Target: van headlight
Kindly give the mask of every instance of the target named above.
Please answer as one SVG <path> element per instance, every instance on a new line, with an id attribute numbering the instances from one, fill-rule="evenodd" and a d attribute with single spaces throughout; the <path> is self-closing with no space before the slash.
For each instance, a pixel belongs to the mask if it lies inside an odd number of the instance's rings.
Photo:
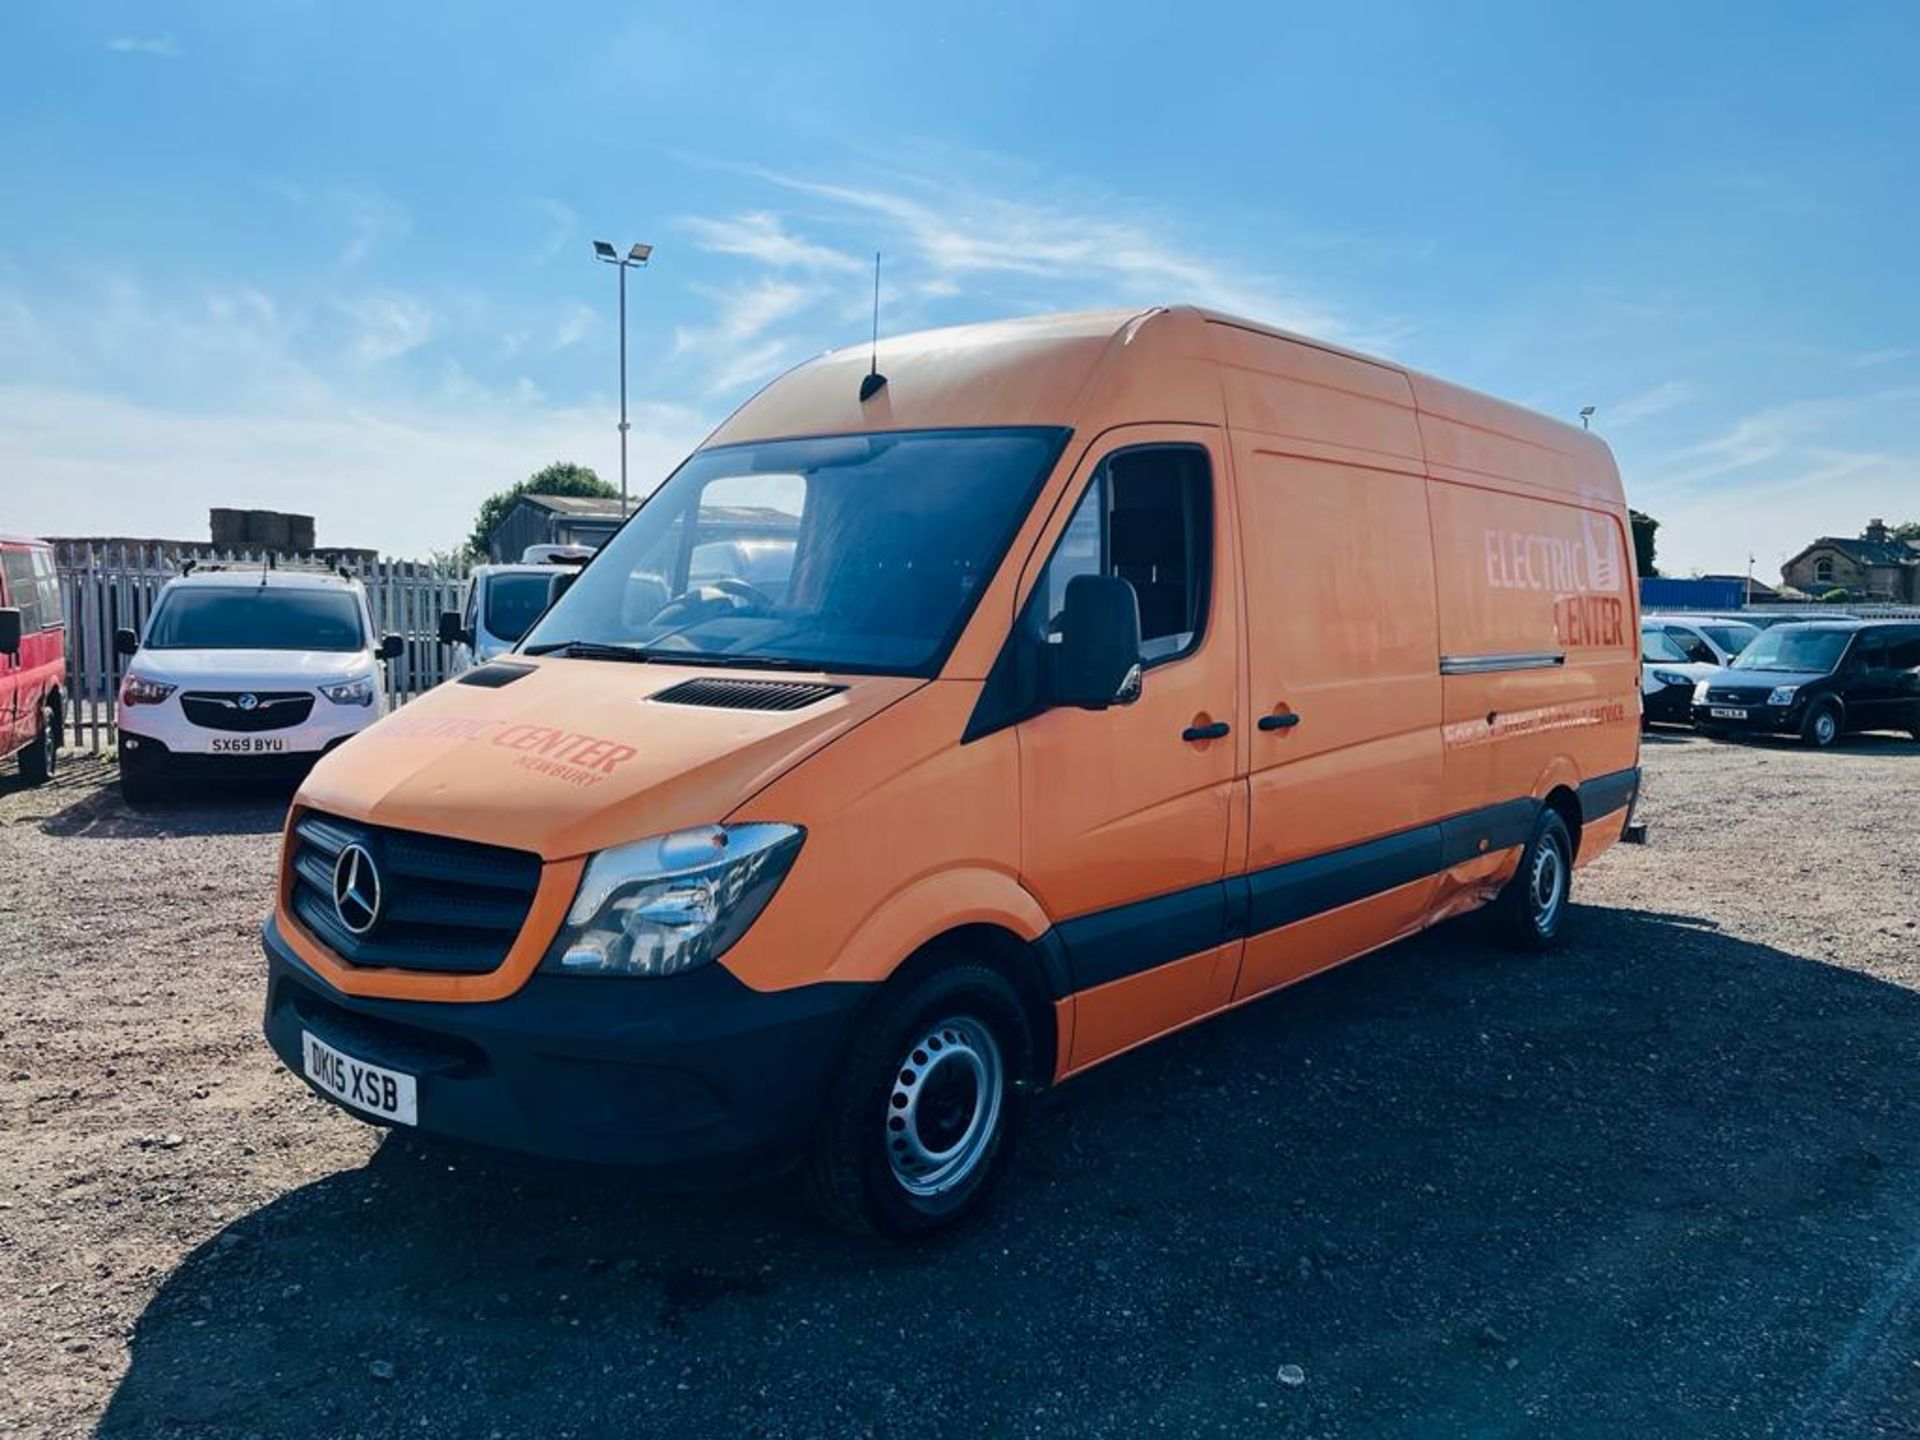
<path id="1" fill-rule="evenodd" d="M 128 706 L 155 705 L 163 702 L 177 689 L 175 685 L 161 682 L 139 674 L 129 673 L 124 678 L 121 693 L 121 701 Z"/>
<path id="2" fill-rule="evenodd" d="M 1767 702 L 1771 706 L 1790 706 L 1793 702 L 1799 687 L 1795 685 L 1783 685 L 1775 687 L 1770 691 Z"/>
<path id="3" fill-rule="evenodd" d="M 375 678 L 368 674 L 355 679 L 331 684 L 324 684 L 317 687 L 321 695 L 335 704 L 360 706 L 371 706 L 375 696 Z"/>
<path id="4" fill-rule="evenodd" d="M 1658 683 L 1664 686 L 1682 686 L 1692 683 L 1687 676 L 1671 671 L 1656 669 L 1652 672 L 1653 679 Z"/>
<path id="5" fill-rule="evenodd" d="M 1709 681 L 1702 679 L 1695 683 L 1693 691 L 1693 704 L 1706 704 L 1708 700 Z"/>
<path id="6" fill-rule="evenodd" d="M 602 851 L 591 858 L 564 923 L 541 964 L 544 971 L 571 975 L 670 976 L 716 960 L 743 935 L 777 890 L 801 847 L 805 830 L 786 824 L 705 825 Z"/>

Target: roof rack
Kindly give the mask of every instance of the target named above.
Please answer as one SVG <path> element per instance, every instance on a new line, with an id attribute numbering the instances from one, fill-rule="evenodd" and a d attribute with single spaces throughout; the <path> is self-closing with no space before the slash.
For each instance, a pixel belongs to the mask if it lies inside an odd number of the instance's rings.
<path id="1" fill-rule="evenodd" d="M 220 559 L 206 560 L 188 558 L 182 562 L 179 573 L 182 578 L 198 573 L 258 573 L 263 579 L 267 573 L 283 570 L 293 573 L 319 575 L 336 575 L 341 579 L 350 581 L 357 578 L 345 565 L 328 563 L 318 559 L 292 558 L 282 565 L 278 556 L 269 555 L 265 561 Z"/>

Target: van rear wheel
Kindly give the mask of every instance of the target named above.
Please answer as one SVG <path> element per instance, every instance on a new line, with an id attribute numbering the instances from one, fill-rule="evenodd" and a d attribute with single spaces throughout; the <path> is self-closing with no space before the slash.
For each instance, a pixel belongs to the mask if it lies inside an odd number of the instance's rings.
<path id="1" fill-rule="evenodd" d="M 1020 999 L 1005 977 L 985 966 L 964 962 L 912 980 L 884 995 L 859 1026 L 831 1091 L 807 1168 L 811 1199 L 825 1218 L 842 1229 L 902 1241 L 951 1226 L 977 1210 L 1009 1159 L 1035 1052 L 1032 1029 Z"/>
<path id="2" fill-rule="evenodd" d="M 1489 922 L 1500 941 L 1517 949 L 1542 952 L 1557 945 L 1570 897 L 1573 849 L 1567 823 L 1552 806 L 1543 806 L 1516 870 L 1488 909 Z"/>
<path id="3" fill-rule="evenodd" d="M 51 705 L 42 708 L 40 729 L 35 740 L 19 752 L 18 763 L 22 779 L 29 784 L 41 784 L 51 779 L 57 766 L 59 723 L 57 713 Z"/>

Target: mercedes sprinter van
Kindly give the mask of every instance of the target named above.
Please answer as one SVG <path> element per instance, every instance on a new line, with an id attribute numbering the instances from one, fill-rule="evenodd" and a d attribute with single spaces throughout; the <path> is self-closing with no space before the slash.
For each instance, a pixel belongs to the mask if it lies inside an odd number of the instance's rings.
<path id="1" fill-rule="evenodd" d="M 266 1035 L 289 1068 L 362 1118 L 530 1152 L 718 1177 L 798 1165 L 829 1217 L 899 1238 L 939 1228 L 971 1210 L 992 1185 L 1033 1090 L 1463 912 L 1486 906 L 1501 934 L 1537 949 L 1562 933 L 1574 873 L 1620 839 L 1638 788 L 1639 630 L 1627 513 L 1613 459 L 1596 436 L 1391 364 L 1215 313 L 1183 308 L 1017 320 L 913 335 L 803 363 L 744 405 L 677 469 L 546 610 L 517 648 L 392 714 L 318 763 L 291 806 L 276 904 L 267 925 Z M 694 558 L 746 510 L 793 537 L 782 574 L 697 575 Z"/>

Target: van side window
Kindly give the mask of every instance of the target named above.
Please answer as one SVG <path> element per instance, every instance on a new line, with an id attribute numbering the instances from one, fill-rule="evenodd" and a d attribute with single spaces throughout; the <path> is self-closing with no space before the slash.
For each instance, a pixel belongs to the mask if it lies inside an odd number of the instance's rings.
<path id="1" fill-rule="evenodd" d="M 37 585 L 29 555 L 23 550 L 8 550 L 0 553 L 0 568 L 4 568 L 11 603 L 20 610 L 23 633 L 35 633 L 41 628 L 41 610 Z"/>
<path id="2" fill-rule="evenodd" d="M 1856 649 L 1856 662 L 1862 670 L 1879 670 L 1887 667 L 1887 643 L 1885 633 L 1870 631 L 1861 635 Z"/>
<path id="3" fill-rule="evenodd" d="M 1920 670 L 1920 628 L 1891 632 L 1889 639 L 1888 668 L 1897 671 L 1907 671 Z"/>
<path id="4" fill-rule="evenodd" d="M 57 571 L 51 554 L 48 550 L 36 549 L 31 552 L 32 564 L 38 584 L 42 628 L 49 629 L 63 626 L 65 621 Z"/>
<path id="5" fill-rule="evenodd" d="M 1697 635 L 1683 627 L 1669 626 L 1664 628 L 1667 636 L 1672 640 L 1686 660 L 1696 663 L 1719 664 L 1718 659 L 1711 647 Z"/>
<path id="6" fill-rule="evenodd" d="M 1082 574 L 1111 574 L 1130 581 L 1139 600 L 1143 661 L 1150 665 L 1191 652 L 1204 629 L 1210 583 L 1212 533 L 1210 471 L 1205 452 L 1196 447 L 1172 446 L 1123 450 L 1103 460 L 1062 535 L 1042 582 L 1048 640 L 1058 637 L 1068 581 Z"/>

